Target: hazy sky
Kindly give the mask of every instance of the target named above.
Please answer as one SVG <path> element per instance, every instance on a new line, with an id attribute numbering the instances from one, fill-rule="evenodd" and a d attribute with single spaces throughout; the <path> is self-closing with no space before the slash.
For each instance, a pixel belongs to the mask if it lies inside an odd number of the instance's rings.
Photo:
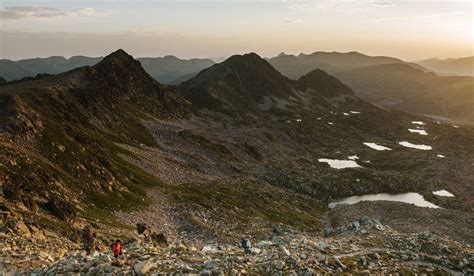
<path id="1" fill-rule="evenodd" d="M 15 59 L 56 55 L 70 56 L 75 55 L 102 56 L 121 47 L 134 56 L 160 56 L 170 54 L 185 58 L 194 57 L 225 57 L 235 53 L 254 52 L 264 56 L 273 56 L 281 52 L 292 53 L 323 51 L 358 51 L 371 55 L 387 55 L 409 60 L 415 60 L 433 57 L 456 57 L 473 55 L 473 2 L 469 0 L 458 1 L 398 0 L 223 0 L 104 0 L 100 1 L 62 0 L 58 1 L 0 0 L 0 58 Z"/>

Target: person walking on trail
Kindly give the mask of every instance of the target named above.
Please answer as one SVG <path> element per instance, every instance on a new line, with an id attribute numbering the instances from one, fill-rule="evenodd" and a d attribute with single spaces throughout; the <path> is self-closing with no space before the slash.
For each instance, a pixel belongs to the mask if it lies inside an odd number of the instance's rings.
<path id="1" fill-rule="evenodd" d="M 251 252 L 250 247 L 251 249 L 250 237 L 243 237 L 241 241 L 241 245 L 244 250 L 244 254 L 247 255 L 251 254 Z"/>
<path id="2" fill-rule="evenodd" d="M 116 240 L 111 246 L 111 249 L 113 253 L 115 258 L 117 258 L 123 254 L 122 250 L 123 252 L 124 247 L 121 241 L 120 240 Z"/>

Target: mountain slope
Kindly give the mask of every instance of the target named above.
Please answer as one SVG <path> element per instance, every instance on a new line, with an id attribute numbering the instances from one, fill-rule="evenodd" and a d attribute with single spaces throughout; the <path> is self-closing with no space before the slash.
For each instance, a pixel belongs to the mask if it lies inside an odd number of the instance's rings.
<path id="1" fill-rule="evenodd" d="M 114 143 L 155 146 L 155 142 L 140 122 L 146 116 L 144 112 L 159 117 L 181 116 L 189 105 L 175 92 L 162 86 L 151 78 L 134 59 L 123 51 L 119 50 L 106 57 L 94 67 L 84 67 L 51 77 L 4 86 L 0 90 L 0 101 L 1 107 L 0 120 L 2 159 L 2 187 L 6 198 L 28 206 L 31 210 L 48 209 L 46 203 L 60 201 L 64 198 L 71 204 L 70 209 L 86 213 L 95 208 L 106 208 L 111 202 L 115 202 L 115 208 L 129 208 L 140 203 L 144 193 L 144 187 L 157 182 L 148 176 L 142 174 L 119 158 L 116 151 L 127 154 Z M 48 210 L 62 218 L 61 210 Z"/>
<path id="2" fill-rule="evenodd" d="M 474 56 L 470 56 L 472 57 L 459 58 L 441 59 L 437 59 L 437 58 L 420 61 L 417 63 L 433 71 L 442 75 L 447 75 L 470 76 L 474 76 Z"/>
<path id="3" fill-rule="evenodd" d="M 404 64 L 388 64 L 363 67 L 336 73 L 334 74 L 346 84 L 354 89 L 359 96 L 369 101 L 379 105 L 403 110 L 415 113 L 431 115 L 466 122 L 474 122 L 473 100 L 474 92 L 472 88 L 474 83 L 474 78 L 470 77 L 446 77 L 438 76 L 433 73 L 427 73 Z"/>
<path id="4" fill-rule="evenodd" d="M 39 74 L 56 74 L 68 71 L 79 67 L 95 65 L 102 60 L 102 57 L 74 56 L 68 59 L 61 57 L 38 58 L 15 61 L 4 59 L 0 60 L 0 75 L 8 81 L 16 80 L 28 77 L 33 77 Z M 160 82 L 168 84 L 174 83 L 191 74 L 196 74 L 203 69 L 210 66 L 215 63 L 209 59 L 195 59 L 185 60 L 179 59 L 173 56 L 166 56 L 155 58 L 141 58 L 137 59 L 151 76 Z"/>

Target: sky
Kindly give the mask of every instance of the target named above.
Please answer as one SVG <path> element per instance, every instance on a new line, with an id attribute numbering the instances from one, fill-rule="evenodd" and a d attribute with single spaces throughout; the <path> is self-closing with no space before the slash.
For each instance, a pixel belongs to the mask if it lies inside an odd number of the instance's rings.
<path id="1" fill-rule="evenodd" d="M 204 57 L 219 58 L 241 53 L 256 52 L 262 56 L 271 57 L 283 52 L 290 54 L 309 53 L 317 51 L 357 51 L 370 55 L 381 55 L 397 57 L 409 61 L 438 57 L 442 58 L 472 56 L 474 37 L 473 0 L 449 0 L 441 1 L 419 0 L 196 0 L 62 0 L 58 1 L 0 0 L 0 58 L 17 59 L 37 57 L 85 55 L 90 56 L 104 56 L 120 47 L 136 57 L 174 55 L 183 58 Z"/>

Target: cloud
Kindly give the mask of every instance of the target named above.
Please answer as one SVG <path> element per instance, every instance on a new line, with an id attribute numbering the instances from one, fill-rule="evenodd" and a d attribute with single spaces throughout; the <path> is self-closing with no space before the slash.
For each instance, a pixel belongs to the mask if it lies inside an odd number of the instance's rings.
<path id="1" fill-rule="evenodd" d="M 9 19 L 11 20 L 27 18 L 41 18 L 64 17 L 91 16 L 105 15 L 99 12 L 92 8 L 83 8 L 66 11 L 61 10 L 54 8 L 49 7 L 29 6 L 12 6 L 6 7 L 0 11 L 0 19 Z"/>
<path id="2" fill-rule="evenodd" d="M 289 19 L 285 19 L 284 22 L 286 24 L 298 24 L 303 23 L 303 20 L 299 18 L 287 18 Z"/>
<path id="3" fill-rule="evenodd" d="M 373 6 L 382 7 L 390 7 L 395 6 L 395 4 L 390 2 L 375 2 L 371 3 Z"/>
<path id="4" fill-rule="evenodd" d="M 437 13 L 424 15 L 406 16 L 393 17 L 385 18 L 380 18 L 376 20 L 380 21 L 384 21 L 401 20 L 407 20 L 426 19 L 440 17 L 452 16 L 464 14 L 465 14 L 469 13 L 465 11 L 453 11 L 455 12 Z"/>

